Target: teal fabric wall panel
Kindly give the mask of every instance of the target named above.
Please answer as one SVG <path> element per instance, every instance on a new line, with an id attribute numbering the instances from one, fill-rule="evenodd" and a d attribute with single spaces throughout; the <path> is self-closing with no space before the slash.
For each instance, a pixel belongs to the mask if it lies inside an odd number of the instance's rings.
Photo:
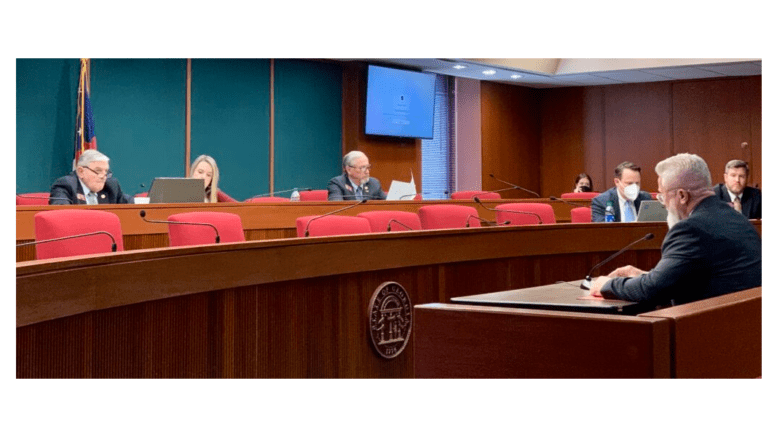
<path id="1" fill-rule="evenodd" d="M 111 159 L 110 166 L 125 193 L 132 194 L 149 189 L 154 177 L 183 177 L 185 173 L 184 152 L 185 154 L 186 60 L 179 59 L 93 59 L 91 65 L 91 97 L 98 149 Z"/>
<path id="2" fill-rule="evenodd" d="M 52 183 L 55 179 L 68 173 L 72 170 L 77 89 L 80 64 L 78 59 L 17 59 L 16 64 L 16 193 L 39 192 L 48 192 Z"/>
<path id="3" fill-rule="evenodd" d="M 201 154 L 211 155 L 216 160 L 220 173 L 219 188 L 239 201 L 269 191 L 269 61 L 260 59 L 192 59 L 191 156 L 192 161 Z"/>
<path id="4" fill-rule="evenodd" d="M 315 189 L 325 189 L 329 179 L 341 173 L 342 129 L 342 70 L 339 65 L 320 62 L 297 60 L 276 60 L 275 65 L 275 182 L 276 191 L 296 187 L 311 187 Z"/>

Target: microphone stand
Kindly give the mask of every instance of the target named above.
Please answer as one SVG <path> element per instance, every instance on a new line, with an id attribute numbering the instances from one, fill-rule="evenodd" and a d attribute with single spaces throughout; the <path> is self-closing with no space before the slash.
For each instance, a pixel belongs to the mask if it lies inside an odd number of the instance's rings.
<path id="1" fill-rule="evenodd" d="M 608 262 L 617 256 L 621 254 L 636 244 L 642 241 L 650 240 L 654 238 L 654 233 L 649 233 L 641 238 L 633 242 L 596 265 L 590 270 L 584 281 L 580 284 L 580 288 L 586 290 L 590 290 L 592 278 L 591 275 L 595 270 Z"/>
<path id="2" fill-rule="evenodd" d="M 527 189 L 514 184 L 507 182 L 495 177 L 494 174 L 489 174 L 490 177 L 500 182 L 510 186 L 516 189 L 519 189 L 531 194 L 537 197 L 537 198 L 541 198 L 541 196 L 537 193 L 533 191 Z"/>
<path id="3" fill-rule="evenodd" d="M 115 239 L 113 235 L 106 231 L 97 231 L 89 233 L 69 236 L 51 239 L 35 241 L 25 243 L 17 244 L 16 247 L 19 247 L 31 245 L 35 245 L 43 243 L 53 242 L 82 237 L 103 234 L 107 235 L 111 238 L 112 242 L 111 251 L 116 253 L 117 249 L 117 245 Z"/>
<path id="4" fill-rule="evenodd" d="M 305 232 L 304 237 L 309 237 L 309 229 L 312 222 L 318 219 L 344 211 L 350 209 L 367 202 L 368 199 L 363 199 L 355 203 L 347 206 L 330 212 L 325 214 L 314 217 L 308 221 L 305 228 Z"/>
<path id="5" fill-rule="evenodd" d="M 139 213 L 141 218 L 148 223 L 168 224 L 168 225 L 172 224 L 177 225 L 189 225 L 210 226 L 214 231 L 216 235 L 215 239 L 215 243 L 220 243 L 220 236 L 218 230 L 214 224 L 208 223 L 183 222 L 179 222 L 156 220 L 149 220 L 145 218 L 146 214 L 145 210 L 141 210 Z"/>
<path id="6" fill-rule="evenodd" d="M 532 212 L 527 211 L 507 210 L 502 209 L 490 208 L 484 205 L 478 197 L 474 197 L 473 200 L 479 205 L 485 209 L 490 211 L 497 212 L 507 212 L 534 216 L 538 220 L 538 224 L 543 224 L 541 217 L 537 214 Z"/>

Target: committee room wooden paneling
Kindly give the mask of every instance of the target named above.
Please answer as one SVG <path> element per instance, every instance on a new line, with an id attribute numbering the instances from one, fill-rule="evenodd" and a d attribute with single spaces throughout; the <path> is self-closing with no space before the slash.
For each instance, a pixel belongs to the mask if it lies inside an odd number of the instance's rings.
<path id="1" fill-rule="evenodd" d="M 722 80 L 677 82 L 673 85 L 674 141 L 676 153 L 686 152 L 699 154 L 708 162 L 715 184 L 722 182 L 725 165 L 730 159 L 740 159 L 751 163 L 752 174 L 749 183 L 752 185 L 761 182 L 761 84 L 760 76 Z"/>
<path id="2" fill-rule="evenodd" d="M 541 189 L 540 182 L 540 153 L 541 145 L 540 122 L 540 95 L 538 90 L 489 82 L 481 82 L 481 114 L 482 190 L 505 189 L 505 185 L 490 178 L 489 174 L 539 193 Z M 524 198 L 532 195 L 521 191 L 511 192 L 511 196 Z"/>
<path id="3" fill-rule="evenodd" d="M 367 73 L 367 64 L 362 62 L 348 62 L 343 64 L 343 85 L 342 89 L 343 107 L 342 112 L 343 154 L 355 150 L 363 151 L 368 157 L 372 166 L 371 176 L 380 180 L 384 191 L 388 191 L 392 180 L 409 181 L 412 173 L 418 190 L 421 191 L 422 183 L 422 155 L 421 140 L 379 136 L 365 134 L 365 120 Z"/>

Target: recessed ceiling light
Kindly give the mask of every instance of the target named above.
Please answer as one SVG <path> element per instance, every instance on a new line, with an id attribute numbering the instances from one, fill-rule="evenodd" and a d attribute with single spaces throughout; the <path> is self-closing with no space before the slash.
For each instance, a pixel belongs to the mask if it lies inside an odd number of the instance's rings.
<path id="1" fill-rule="evenodd" d="M 453 68 L 458 70 L 466 68 L 466 66 L 462 65 L 458 65 L 458 64 L 454 66 L 453 67 Z"/>
<path id="2" fill-rule="evenodd" d="M 518 79 L 522 77 L 523 76 L 516 74 L 511 75 L 511 78 L 514 79 Z"/>
<path id="3" fill-rule="evenodd" d="M 496 71 L 494 70 L 487 70 L 482 72 L 484 73 L 482 74 L 487 75 L 492 75 L 496 74 Z"/>

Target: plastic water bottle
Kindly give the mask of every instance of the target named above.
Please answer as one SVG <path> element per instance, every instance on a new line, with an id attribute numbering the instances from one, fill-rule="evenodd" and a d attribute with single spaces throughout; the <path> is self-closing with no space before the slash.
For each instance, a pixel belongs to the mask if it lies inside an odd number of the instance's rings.
<path id="1" fill-rule="evenodd" d="M 614 222 L 615 220 L 613 203 L 612 201 L 608 201 L 606 205 L 605 212 L 605 222 Z"/>
<path id="2" fill-rule="evenodd" d="M 290 201 L 298 201 L 300 200 L 300 196 L 299 191 L 295 189 L 292 193 L 290 197 Z"/>

